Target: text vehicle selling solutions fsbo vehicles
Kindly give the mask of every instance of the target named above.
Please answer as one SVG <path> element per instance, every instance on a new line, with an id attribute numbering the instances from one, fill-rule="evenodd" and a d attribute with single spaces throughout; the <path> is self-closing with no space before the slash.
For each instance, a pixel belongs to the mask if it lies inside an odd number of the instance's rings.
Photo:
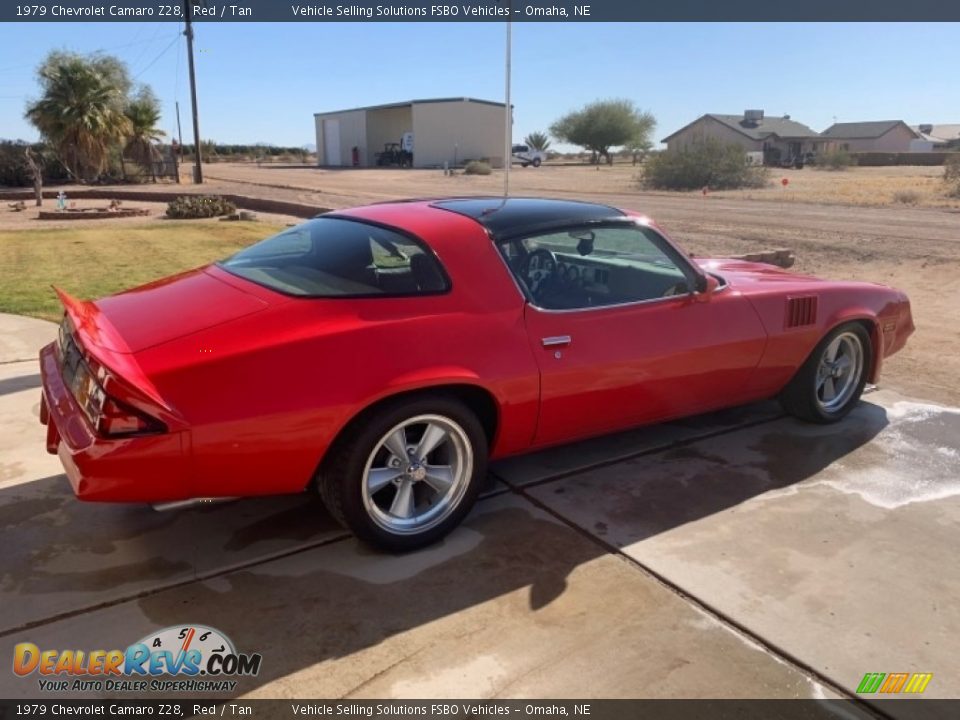
<path id="1" fill-rule="evenodd" d="M 488 460 L 636 426 L 777 396 L 792 415 L 814 422 L 839 421 L 857 403 L 865 383 L 877 380 L 883 360 L 902 348 L 914 328 L 908 299 L 902 292 L 874 283 L 824 281 L 760 263 L 689 257 L 645 216 L 597 204 L 543 199 L 466 198 L 388 203 L 327 213 L 211 265 L 91 302 L 60 295 L 66 310 L 58 340 L 40 351 L 43 386 L 41 421 L 47 424 L 47 449 L 59 455 L 76 495 L 87 501 L 154 502 L 318 491 L 333 515 L 366 541 L 394 550 L 416 548 L 444 536 L 465 517 L 477 495 Z"/>

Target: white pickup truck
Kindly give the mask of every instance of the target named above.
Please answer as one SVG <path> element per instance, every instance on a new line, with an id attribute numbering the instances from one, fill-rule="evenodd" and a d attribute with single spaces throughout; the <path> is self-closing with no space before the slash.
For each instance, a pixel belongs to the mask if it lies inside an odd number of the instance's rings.
<path id="1" fill-rule="evenodd" d="M 519 162 L 523 168 L 532 165 L 538 168 L 546 158 L 546 153 L 531 149 L 528 145 L 520 144 L 516 144 L 512 146 L 512 162 Z"/>

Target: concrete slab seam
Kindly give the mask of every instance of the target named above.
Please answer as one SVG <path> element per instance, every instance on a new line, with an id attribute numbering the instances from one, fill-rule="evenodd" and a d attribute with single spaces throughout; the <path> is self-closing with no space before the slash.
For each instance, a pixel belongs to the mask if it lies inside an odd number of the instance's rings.
<path id="1" fill-rule="evenodd" d="M 584 528 L 525 492 L 526 487 L 517 487 L 513 491 L 539 509 L 551 515 L 561 522 L 652 579 L 665 589 L 692 605 L 732 631 L 757 645 L 786 664 L 792 666 L 810 680 L 826 687 L 839 695 L 855 702 L 857 706 L 875 717 L 887 720 L 894 720 L 895 717 L 876 708 L 866 700 L 852 693 L 789 652 L 762 637 L 711 605 L 622 551 L 620 548 L 597 537 Z"/>
<path id="2" fill-rule="evenodd" d="M 349 539 L 353 536 L 349 533 L 343 533 L 317 542 L 284 551 L 280 551 L 223 568 L 203 573 L 194 572 L 193 576 L 174 582 L 150 588 L 110 600 L 56 614 L 40 620 L 33 620 L 15 627 L 0 630 L 0 638 L 20 632 L 103 609 L 117 606 L 131 601 L 145 598 L 163 592 L 232 573 Z"/>

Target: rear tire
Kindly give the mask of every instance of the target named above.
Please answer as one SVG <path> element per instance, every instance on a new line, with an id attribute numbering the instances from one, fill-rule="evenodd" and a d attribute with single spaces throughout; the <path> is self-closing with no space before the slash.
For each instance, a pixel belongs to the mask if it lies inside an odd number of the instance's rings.
<path id="1" fill-rule="evenodd" d="M 541 163 L 541 162 L 540 158 L 535 158 L 532 162 L 533 167 L 538 168 L 540 167 Z"/>
<path id="2" fill-rule="evenodd" d="M 322 465 L 317 484 L 322 498 L 330 513 L 364 542 L 391 552 L 409 551 L 439 541 L 460 523 L 475 503 L 486 469 L 488 448 L 486 434 L 475 414 L 460 401 L 442 394 L 392 402 L 379 408 L 349 429 L 335 444 Z"/>
<path id="3" fill-rule="evenodd" d="M 847 415 L 859 401 L 873 360 L 873 349 L 869 334 L 862 324 L 853 322 L 841 325 L 834 329 L 822 339 L 780 395 L 781 405 L 787 413 L 807 421 L 822 424 L 837 422 Z"/>

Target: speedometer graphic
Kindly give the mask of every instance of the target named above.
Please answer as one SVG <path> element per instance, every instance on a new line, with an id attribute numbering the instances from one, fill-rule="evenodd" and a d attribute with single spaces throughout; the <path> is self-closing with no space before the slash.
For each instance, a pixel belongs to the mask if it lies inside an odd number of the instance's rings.
<path id="1" fill-rule="evenodd" d="M 192 624 L 188 625 L 171 626 L 154 633 L 149 634 L 139 641 L 152 651 L 163 650 L 170 651 L 175 655 L 179 653 L 186 653 L 192 650 L 199 651 L 204 658 L 209 658 L 211 654 L 217 653 L 234 655 L 235 651 L 233 643 L 219 631 L 208 626 Z"/>

